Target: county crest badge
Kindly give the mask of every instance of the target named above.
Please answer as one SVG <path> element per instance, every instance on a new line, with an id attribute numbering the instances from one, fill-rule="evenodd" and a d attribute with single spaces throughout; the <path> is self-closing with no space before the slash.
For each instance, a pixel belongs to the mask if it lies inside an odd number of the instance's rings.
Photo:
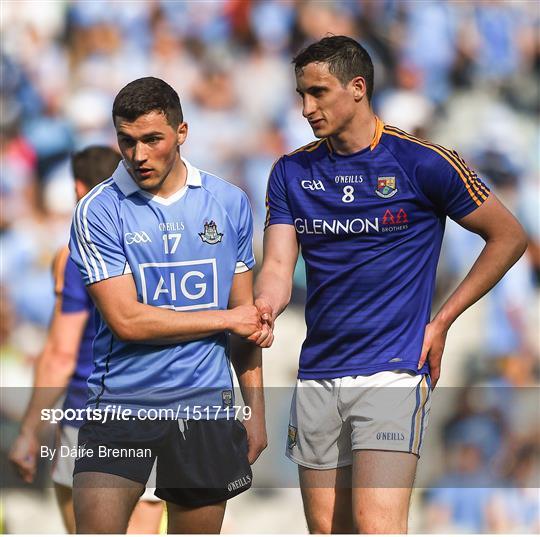
<path id="1" fill-rule="evenodd" d="M 397 193 L 396 180 L 395 176 L 386 176 L 384 177 L 378 177 L 377 182 L 377 187 L 375 192 L 379 197 L 384 198 L 391 198 Z"/>
<path id="2" fill-rule="evenodd" d="M 232 390 L 223 390 L 222 393 L 222 400 L 223 406 L 228 407 L 232 406 L 233 398 L 233 394 Z"/>
<path id="3" fill-rule="evenodd" d="M 202 241 L 212 245 L 221 242 L 223 234 L 218 232 L 216 223 L 212 220 L 204 223 L 204 231 L 198 234 Z"/>
<path id="4" fill-rule="evenodd" d="M 287 443 L 288 449 L 291 449 L 295 447 L 297 443 L 297 428 L 289 424 L 288 429 L 288 436 Z"/>

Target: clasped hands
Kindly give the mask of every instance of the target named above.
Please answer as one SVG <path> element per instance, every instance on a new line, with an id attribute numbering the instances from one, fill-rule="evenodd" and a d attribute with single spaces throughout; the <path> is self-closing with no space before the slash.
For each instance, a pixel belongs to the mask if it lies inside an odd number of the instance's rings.
<path id="1" fill-rule="evenodd" d="M 227 311 L 230 330 L 237 335 L 242 337 L 262 348 L 267 348 L 271 346 L 274 339 L 273 330 L 275 317 L 271 307 L 264 299 L 257 299 L 254 305 L 245 305 L 239 306 Z"/>

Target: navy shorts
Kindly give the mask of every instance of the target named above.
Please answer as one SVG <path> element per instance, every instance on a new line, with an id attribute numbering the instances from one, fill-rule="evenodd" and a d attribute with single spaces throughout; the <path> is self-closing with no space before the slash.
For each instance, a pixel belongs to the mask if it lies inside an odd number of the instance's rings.
<path id="1" fill-rule="evenodd" d="M 97 472 L 117 475 L 145 485 L 157 458 L 155 495 L 163 500 L 187 507 L 197 507 L 225 501 L 249 489 L 252 482 L 252 472 L 247 456 L 248 449 L 246 429 L 239 420 L 231 419 L 203 420 L 160 420 L 152 421 L 134 420 L 88 421 L 81 427 L 78 438 L 79 456 L 75 462 L 74 474 L 85 472 Z"/>

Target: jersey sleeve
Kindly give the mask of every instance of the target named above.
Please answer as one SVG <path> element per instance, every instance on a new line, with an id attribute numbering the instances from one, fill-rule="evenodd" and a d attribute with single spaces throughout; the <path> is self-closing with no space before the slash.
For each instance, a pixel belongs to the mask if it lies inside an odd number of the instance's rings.
<path id="1" fill-rule="evenodd" d="M 275 164 L 272 169 L 269 176 L 266 199 L 266 217 L 265 228 L 273 224 L 288 224 L 293 225 L 293 219 L 289 205 L 288 200 L 287 192 L 285 184 L 285 172 L 283 159 L 279 159 Z"/>
<path id="2" fill-rule="evenodd" d="M 61 291 L 62 303 L 61 311 L 64 313 L 72 313 L 84 311 L 90 311 L 91 307 L 91 301 L 80 273 L 77 267 L 71 258 L 67 258 L 64 274 L 64 285 Z"/>
<path id="3" fill-rule="evenodd" d="M 252 269 L 255 264 L 255 260 L 253 252 L 253 217 L 249 201 L 245 193 L 243 193 L 241 199 L 239 215 L 237 264 L 236 264 L 235 273 L 241 273 Z"/>
<path id="4" fill-rule="evenodd" d="M 80 201 L 76 208 L 72 223 L 70 246 L 71 257 L 77 266 L 86 286 L 106 279 L 124 274 L 127 262 L 120 235 L 121 229 L 119 218 L 112 200 L 99 198 L 91 193 Z"/>
<path id="5" fill-rule="evenodd" d="M 448 150 L 438 146 L 436 150 L 431 151 L 428 157 L 416 168 L 416 178 L 423 193 L 435 206 L 438 211 L 457 220 L 467 215 L 483 204 L 489 196 L 490 190 L 467 165 L 457 152 Z"/>

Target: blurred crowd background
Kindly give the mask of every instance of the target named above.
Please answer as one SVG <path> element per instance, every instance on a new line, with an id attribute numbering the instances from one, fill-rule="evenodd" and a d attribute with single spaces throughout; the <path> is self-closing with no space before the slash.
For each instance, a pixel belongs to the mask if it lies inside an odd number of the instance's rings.
<path id="1" fill-rule="evenodd" d="M 440 399 L 448 400 L 429 433 L 433 447 L 427 474 L 431 482 L 413 496 L 411 530 L 423 532 L 539 532 L 539 425 L 535 419 L 525 420 L 516 399 L 522 398 L 529 409 L 538 404 L 539 359 L 540 211 L 539 151 L 540 73 L 540 5 L 537 1 L 501 0 L 438 1 L 363 0 L 351 1 L 251 0 L 195 1 L 3 1 L 1 8 L 0 99 L 1 148 L 0 189 L 0 339 L 2 386 L 31 386 L 33 361 L 41 349 L 54 302 L 50 265 L 55 249 L 66 243 L 74 200 L 69 158 L 72 152 L 94 143 L 116 145 L 110 112 L 115 94 L 129 81 L 144 76 L 162 77 L 179 92 L 190 134 L 181 152 L 195 165 L 230 180 L 249 193 L 256 223 L 255 243 L 259 264 L 261 259 L 265 188 L 270 166 L 280 156 L 314 139 L 295 91 L 291 57 L 305 45 L 329 33 L 353 36 L 367 47 L 375 63 L 375 112 L 387 123 L 457 150 L 523 223 L 530 241 L 527 253 L 490 294 L 461 318 L 451 330 L 443 368 Z M 259 488 L 231 503 L 224 531 L 305 532 L 299 492 L 274 483 L 272 488 Z M 276 346 L 265 354 L 266 380 L 275 386 L 293 385 L 303 330 L 304 269 L 300 259 L 295 279 L 294 302 L 276 328 Z M 33 487 L 8 489 L 2 494 L 5 532 L 60 531 L 46 476 Z M 449 220 L 441 259 L 434 308 L 441 302 L 470 267 L 484 242 Z M 17 430 L 17 410 L 3 411 L 2 459 Z M 288 400 L 275 422 L 278 459 L 286 434 Z M 32 525 L 31 512 L 50 521 Z M 258 526 L 250 516 L 260 511 Z"/>

